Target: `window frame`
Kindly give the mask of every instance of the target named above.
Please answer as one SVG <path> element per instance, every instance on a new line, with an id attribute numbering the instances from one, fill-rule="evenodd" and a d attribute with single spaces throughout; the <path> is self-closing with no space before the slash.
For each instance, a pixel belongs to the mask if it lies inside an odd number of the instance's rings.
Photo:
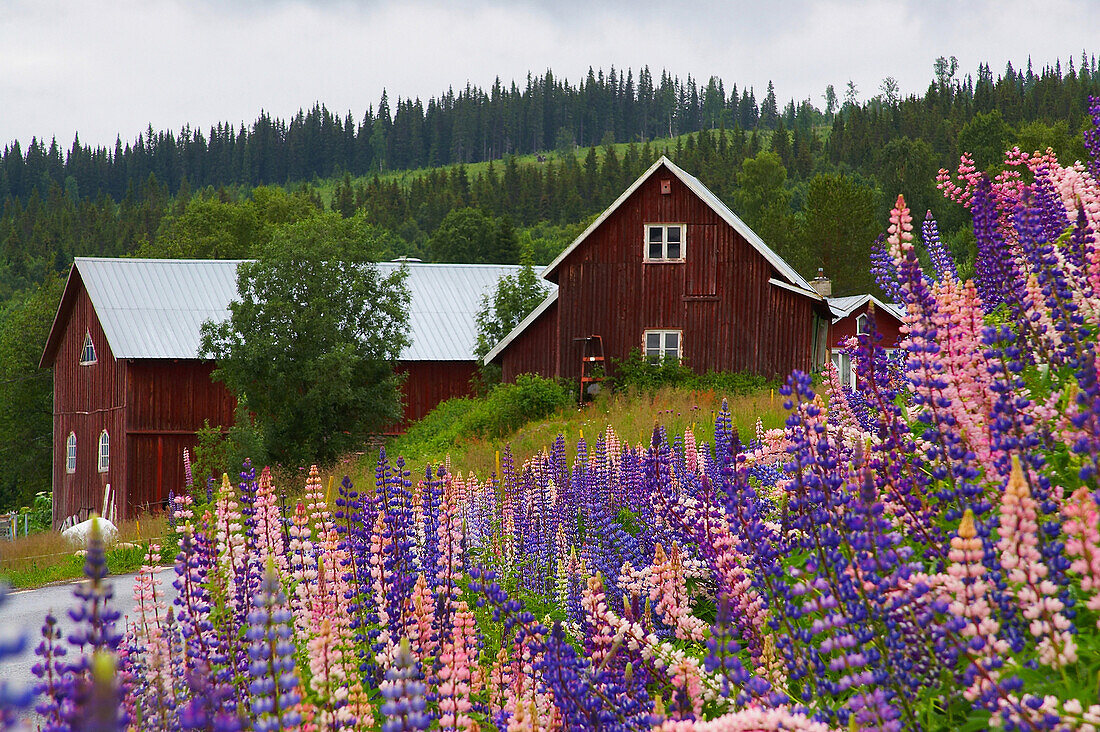
<path id="1" fill-rule="evenodd" d="M 97 353 L 90 335 L 90 331 L 86 331 L 86 336 L 82 345 L 82 348 L 79 359 L 79 365 L 84 366 L 89 366 L 97 363 Z M 91 354 L 91 358 L 87 360 L 86 355 L 90 349 Z"/>
<path id="2" fill-rule="evenodd" d="M 73 474 L 76 472 L 77 440 L 74 430 L 70 432 L 66 439 L 65 470 L 65 474 Z"/>
<path id="3" fill-rule="evenodd" d="M 869 317 L 865 311 L 856 317 L 856 336 L 866 335 L 870 333 L 869 322 Z"/>
<path id="4" fill-rule="evenodd" d="M 644 330 L 642 336 L 642 354 L 643 358 L 652 365 L 658 365 L 662 364 L 670 353 L 667 347 L 667 336 L 671 334 L 676 334 L 677 338 L 677 344 L 676 353 L 677 363 L 683 364 L 684 346 L 683 329 L 667 329 L 653 328 Z M 656 362 L 650 361 L 651 357 L 649 353 L 648 338 L 649 334 L 660 334 L 660 342 Z"/>
<path id="5" fill-rule="evenodd" d="M 105 429 L 100 433 L 98 445 L 98 453 L 97 468 L 99 473 L 105 473 L 109 471 L 110 463 L 110 439 L 108 431 Z"/>
<path id="6" fill-rule="evenodd" d="M 686 261 L 687 224 L 682 222 L 668 222 L 666 223 L 644 223 L 643 228 L 643 263 L 682 263 Z M 678 257 L 674 258 L 668 257 L 668 232 L 669 228 L 678 228 L 680 232 L 680 252 Z M 658 258 L 650 257 L 650 233 L 651 229 L 661 229 L 662 233 L 661 243 L 663 256 Z"/>

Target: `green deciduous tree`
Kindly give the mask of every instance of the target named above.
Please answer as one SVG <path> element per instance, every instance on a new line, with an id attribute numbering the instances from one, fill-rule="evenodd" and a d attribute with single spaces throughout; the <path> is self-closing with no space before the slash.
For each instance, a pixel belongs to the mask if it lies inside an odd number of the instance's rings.
<path id="1" fill-rule="evenodd" d="M 539 278 L 531 264 L 527 263 L 515 274 L 501 277 L 492 295 L 487 295 L 483 298 L 481 308 L 476 317 L 477 331 L 476 354 L 479 360 L 499 342 L 545 299 L 548 289 L 547 285 Z"/>
<path id="2" fill-rule="evenodd" d="M 464 207 L 454 209 L 448 213 L 430 239 L 428 246 L 431 260 L 437 262 L 480 263 L 508 264 L 517 262 L 519 255 L 518 237 L 508 217 L 494 218 L 477 208 Z"/>
<path id="3" fill-rule="evenodd" d="M 819 173 L 808 182 L 799 221 L 797 243 L 793 248 L 791 261 L 806 277 L 811 277 L 820 266 L 832 280 L 834 295 L 858 294 L 871 291 L 875 284 L 870 272 L 870 248 L 881 227 L 877 215 L 878 192 L 871 186 L 844 175 Z"/>
<path id="4" fill-rule="evenodd" d="M 0 442 L 0 510 L 29 505 L 36 492 L 49 490 L 51 485 L 52 445 L 52 373 L 47 369 L 39 369 L 38 365 L 63 288 L 62 278 L 50 272 L 41 284 L 10 301 L 0 312 L 0 433 L 5 437 Z"/>
<path id="5" fill-rule="evenodd" d="M 398 419 L 401 414 L 399 383 L 392 364 L 408 343 L 407 328 L 409 296 L 404 284 L 405 269 L 385 277 L 371 261 L 390 246 L 386 235 L 369 227 L 358 215 L 347 220 L 332 212 L 279 229 L 256 262 L 242 264 L 238 270 L 238 300 L 231 305 L 231 318 L 221 324 L 206 323 L 203 329 L 203 352 L 219 362 L 214 374 L 255 414 L 269 456 L 280 462 L 299 465 L 329 460 L 362 444 L 365 437 Z"/>

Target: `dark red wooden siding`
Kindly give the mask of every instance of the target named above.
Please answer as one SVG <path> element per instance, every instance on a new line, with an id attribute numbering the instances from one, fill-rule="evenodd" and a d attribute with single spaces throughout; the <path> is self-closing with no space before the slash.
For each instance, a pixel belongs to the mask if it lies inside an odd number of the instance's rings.
<path id="1" fill-rule="evenodd" d="M 236 401 L 223 385 L 210 379 L 213 362 L 194 360 L 142 360 L 129 362 L 127 434 L 129 440 L 127 474 L 127 515 L 164 504 L 170 491 L 180 492 L 184 484 L 183 449 L 196 446 L 195 433 L 208 421 L 211 426 L 229 427 L 233 423 Z"/>
<path id="2" fill-rule="evenodd" d="M 829 340 L 829 347 L 835 349 L 840 341 L 857 334 L 857 317 L 868 311 L 868 304 L 865 304 L 841 320 L 831 325 Z M 895 348 L 900 340 L 900 321 L 880 309 L 876 309 L 875 321 L 878 332 L 882 334 L 881 345 L 886 348 Z"/>
<path id="3" fill-rule="evenodd" d="M 601 334 L 607 358 L 622 358 L 641 345 L 645 329 L 682 329 L 685 362 L 697 371 L 718 370 L 748 371 L 770 376 L 784 376 L 793 369 L 810 370 L 814 303 L 811 299 L 768 283 L 778 273 L 749 243 L 670 172 L 659 168 L 561 264 L 557 271 L 559 316 L 558 343 L 561 376 L 578 378 L 581 350 L 574 338 Z M 648 223 L 686 223 L 684 263 L 644 263 L 643 258 L 643 226 Z M 660 194 L 661 179 L 671 179 L 671 195 Z"/>
<path id="4" fill-rule="evenodd" d="M 506 382 L 514 382 L 516 376 L 523 373 L 533 373 L 548 377 L 558 377 L 560 370 L 558 351 L 559 304 L 556 300 L 510 344 L 501 354 L 502 380 Z"/>
<path id="5" fill-rule="evenodd" d="M 441 402 L 453 397 L 471 395 L 471 381 L 477 369 L 475 361 L 401 361 L 396 368 L 397 372 L 407 375 L 401 391 L 405 406 L 403 422 L 386 430 L 394 433 L 404 431 L 410 423 L 419 420 Z"/>
<path id="6" fill-rule="evenodd" d="M 74 288 L 74 296 L 66 305 L 68 312 L 60 314 L 66 324 L 54 358 L 53 480 L 54 502 L 54 522 L 58 523 L 73 514 L 102 510 L 104 487 L 109 483 L 116 492 L 116 506 L 121 516 L 125 503 L 126 440 L 124 432 L 127 365 L 114 358 L 87 293 L 76 275 L 70 286 Z M 99 438 L 103 430 L 108 431 L 110 451 L 108 472 L 98 472 Z M 76 471 L 71 474 L 66 472 L 66 442 L 70 431 L 76 435 Z M 86 334 L 90 334 L 97 356 L 96 364 L 84 366 L 79 364 Z"/>

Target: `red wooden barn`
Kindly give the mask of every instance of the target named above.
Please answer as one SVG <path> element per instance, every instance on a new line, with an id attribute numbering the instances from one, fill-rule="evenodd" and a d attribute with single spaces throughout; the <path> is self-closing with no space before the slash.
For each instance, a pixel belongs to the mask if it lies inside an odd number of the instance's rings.
<path id="1" fill-rule="evenodd" d="M 870 307 L 874 307 L 875 328 L 882 336 L 881 344 L 889 352 L 896 348 L 900 340 L 900 330 L 904 316 L 904 305 L 885 303 L 870 294 L 827 298 L 832 313 L 832 320 L 829 338 L 832 362 L 836 367 L 843 383 L 854 386 L 855 376 L 849 355 L 836 347 L 842 342 L 851 337 L 869 332 Z"/>
<path id="2" fill-rule="evenodd" d="M 170 490 L 179 490 L 184 483 L 182 451 L 195 444 L 195 433 L 207 419 L 211 425 L 230 425 L 236 403 L 222 384 L 210 380 L 213 362 L 197 358 L 202 322 L 228 318 L 228 305 L 236 296 L 236 261 L 162 260 L 77 258 L 71 271 L 40 364 L 54 369 L 53 487 L 55 520 L 102 510 L 105 485 L 112 485 L 117 515 L 127 517 L 164 502 Z M 380 263 L 384 271 L 407 264 L 409 271 L 411 343 L 396 367 L 408 374 L 405 384 L 405 422 L 419 419 L 443 399 L 469 393 L 471 379 L 477 367 L 474 351 L 476 328 L 474 319 L 483 295 L 491 292 L 501 276 L 516 273 L 517 266 L 404 263 Z"/>
<path id="3" fill-rule="evenodd" d="M 626 357 L 633 348 L 652 358 L 676 356 L 697 371 L 743 371 L 782 377 L 794 369 L 811 370 L 826 362 L 830 312 L 824 298 L 697 179 L 662 157 L 629 187 L 541 275 L 559 287 L 487 355 L 485 360 L 501 364 L 505 381 L 525 372 L 580 379 L 583 360 L 596 349 L 593 336 L 599 336 L 606 359 Z"/>

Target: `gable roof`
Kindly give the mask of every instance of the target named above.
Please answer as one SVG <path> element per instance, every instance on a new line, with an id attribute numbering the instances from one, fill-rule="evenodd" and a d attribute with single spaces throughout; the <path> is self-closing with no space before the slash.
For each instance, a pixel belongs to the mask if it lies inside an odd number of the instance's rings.
<path id="1" fill-rule="evenodd" d="M 806 280 L 775 252 L 723 202 L 696 178 L 675 165 L 666 156 L 661 156 L 628 188 L 542 272 L 542 277 L 547 280 L 565 259 L 575 250 L 648 179 L 663 165 L 697 196 L 733 228 L 759 253 L 765 258 L 788 283 L 802 290 L 815 299 L 821 299 Z"/>
<path id="2" fill-rule="evenodd" d="M 868 302 L 873 302 L 876 308 L 886 313 L 899 321 L 904 320 L 905 310 L 903 305 L 892 303 L 885 303 L 870 294 L 826 298 L 833 318 L 832 322 L 836 323 L 848 316 Z"/>
<path id="3" fill-rule="evenodd" d="M 42 366 L 49 366 L 60 343 L 79 283 L 83 284 L 116 359 L 198 359 L 202 323 L 208 320 L 221 322 L 229 318 L 229 303 L 237 298 L 236 271 L 242 260 L 184 260 L 85 258 L 76 258 L 42 356 Z M 414 262 L 381 262 L 378 266 L 386 275 L 404 265 L 408 267 L 410 344 L 400 356 L 401 361 L 473 361 L 476 338 L 476 317 L 483 295 L 491 294 L 501 276 L 515 274 L 521 266 L 515 265 L 429 264 Z"/>

